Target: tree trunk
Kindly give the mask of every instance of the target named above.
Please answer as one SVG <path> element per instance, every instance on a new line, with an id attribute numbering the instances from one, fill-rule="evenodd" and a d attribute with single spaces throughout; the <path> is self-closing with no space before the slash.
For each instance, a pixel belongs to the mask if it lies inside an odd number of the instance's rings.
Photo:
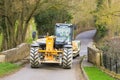
<path id="1" fill-rule="evenodd" d="M 4 25 L 2 26 L 3 30 L 2 32 L 3 34 L 2 46 L 1 50 L 5 50 L 16 47 L 18 45 L 22 43 L 23 41 L 24 43 L 25 37 L 29 23 L 39 4 L 39 2 L 42 0 L 36 0 L 34 4 L 34 6 L 28 3 L 28 2 L 24 0 L 12 0 L 14 1 L 8 0 L 3 0 L 4 2 L 4 7 L 3 5 L 4 13 L 2 16 L 3 16 L 3 21 L 2 21 Z M 17 7 L 17 5 L 13 5 L 15 1 L 17 1 L 15 2 L 21 4 L 20 10 L 17 11 L 19 12 L 12 10 Z M 16 23 L 17 21 L 18 22 L 17 24 L 19 25 L 16 25 Z M 33 8 L 30 8 L 31 7 Z"/>

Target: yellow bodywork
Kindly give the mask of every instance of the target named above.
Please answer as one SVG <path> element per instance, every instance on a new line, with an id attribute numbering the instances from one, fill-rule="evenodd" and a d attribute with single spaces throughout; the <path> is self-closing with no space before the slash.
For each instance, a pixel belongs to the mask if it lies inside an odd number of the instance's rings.
<path id="1" fill-rule="evenodd" d="M 59 53 L 63 52 L 60 50 L 54 49 L 54 38 L 56 37 L 52 36 L 47 36 L 46 39 L 46 49 L 45 50 L 41 50 L 40 48 L 39 53 L 43 53 L 45 56 L 44 60 L 47 61 L 56 61 L 54 56 L 58 56 L 58 52 Z"/>

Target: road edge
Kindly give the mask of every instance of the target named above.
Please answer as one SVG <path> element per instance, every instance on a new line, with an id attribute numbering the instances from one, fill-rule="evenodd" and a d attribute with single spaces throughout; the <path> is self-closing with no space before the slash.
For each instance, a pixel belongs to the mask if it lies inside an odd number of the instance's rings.
<path id="1" fill-rule="evenodd" d="M 86 79 L 84 80 L 89 80 L 89 79 L 83 67 L 83 60 L 84 60 L 86 56 L 85 55 L 81 58 L 80 63 L 80 68 L 82 71 L 83 77 Z"/>
<path id="2" fill-rule="evenodd" d="M 15 64 L 21 66 L 25 65 L 25 64 L 29 63 L 29 57 L 28 57 L 24 58 L 24 59 L 19 61 L 13 64 Z"/>

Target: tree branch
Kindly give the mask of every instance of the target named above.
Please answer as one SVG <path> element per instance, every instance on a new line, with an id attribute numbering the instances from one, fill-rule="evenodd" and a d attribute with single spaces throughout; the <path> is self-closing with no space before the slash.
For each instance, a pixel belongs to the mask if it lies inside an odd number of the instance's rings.
<path id="1" fill-rule="evenodd" d="M 10 18 L 9 17 L 5 15 L 0 13 L 1 16 L 6 17 L 11 26 L 13 26 L 11 20 L 10 22 Z"/>
<path id="2" fill-rule="evenodd" d="M 35 5 L 34 9 L 32 10 L 30 14 L 27 18 L 26 22 L 25 23 L 25 27 L 23 32 L 22 35 L 25 35 L 26 33 L 26 29 L 27 31 L 28 24 L 31 18 L 35 12 L 39 4 L 39 2 L 42 0 L 38 0 Z M 26 37 L 23 37 L 23 41 L 24 39 Z"/>
<path id="3" fill-rule="evenodd" d="M 4 5 L 4 2 L 0 2 L 0 5 Z"/>
<path id="4" fill-rule="evenodd" d="M 115 16 L 120 17 L 120 14 L 117 15 L 113 14 L 113 16 Z"/>
<path id="5" fill-rule="evenodd" d="M 120 12 L 120 11 L 115 11 L 112 13 Z"/>
<path id="6" fill-rule="evenodd" d="M 34 8 L 31 12 L 29 16 L 26 21 L 26 23 L 28 23 L 36 10 L 39 4 L 39 2 L 42 0 L 38 0 L 36 3 L 35 7 Z"/>

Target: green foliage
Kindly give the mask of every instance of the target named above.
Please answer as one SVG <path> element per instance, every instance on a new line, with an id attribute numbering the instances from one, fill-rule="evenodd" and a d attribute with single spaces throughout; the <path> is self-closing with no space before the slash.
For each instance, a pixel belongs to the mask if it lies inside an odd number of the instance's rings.
<path id="1" fill-rule="evenodd" d="M 109 21 L 109 17 L 106 15 L 104 9 L 105 11 L 106 6 L 104 4 L 105 0 L 97 0 L 97 4 L 96 9 L 93 13 L 94 14 L 95 24 L 97 31 L 97 33 L 95 39 L 97 41 L 104 37 L 106 35 L 107 31 L 107 27 L 106 27 Z"/>
<path id="2" fill-rule="evenodd" d="M 44 35 L 48 32 L 50 34 L 54 34 L 54 29 L 55 23 L 64 23 L 66 20 L 66 22 L 70 22 L 70 21 L 72 18 L 71 14 L 64 8 L 59 6 L 60 5 L 54 5 L 50 7 L 45 10 L 39 12 L 39 14 L 35 15 L 35 21 L 37 25 L 38 35 Z"/>
<path id="3" fill-rule="evenodd" d="M 29 44 L 31 44 L 33 40 L 32 36 L 32 32 L 35 31 L 36 31 L 36 26 L 34 18 L 32 18 L 29 23 L 29 26 L 27 30 L 25 42 Z M 37 38 L 37 35 L 36 36 Z"/>
<path id="4" fill-rule="evenodd" d="M 96 24 L 97 33 L 95 34 L 97 34 L 95 38 L 96 42 L 97 41 L 105 36 L 107 32 L 107 30 L 106 26 L 105 26 L 101 24 L 101 26 L 99 23 L 97 26 Z"/>
<path id="5" fill-rule="evenodd" d="M 106 74 L 97 68 L 95 67 L 84 67 L 85 71 L 87 74 L 89 78 L 89 80 L 115 80 L 115 79 Z"/>
<path id="6" fill-rule="evenodd" d="M 25 42 L 29 44 L 30 44 L 34 41 L 33 40 L 32 38 L 28 38 L 28 40 L 27 38 Z"/>
<path id="7" fill-rule="evenodd" d="M 105 45 L 103 45 L 98 48 L 103 51 L 103 53 L 108 51 L 109 49 L 109 47 Z"/>
<path id="8" fill-rule="evenodd" d="M 20 68 L 19 66 L 14 64 L 8 63 L 0 63 L 0 76 L 3 76 L 7 74 L 11 73 Z"/>
<path id="9" fill-rule="evenodd" d="M 119 34 L 120 36 L 120 27 L 119 27 L 120 25 L 119 20 L 120 22 L 120 17 L 119 16 L 120 12 L 120 8 L 119 4 L 120 6 L 119 0 L 97 0 L 96 3 L 96 10 L 93 11 L 93 13 L 95 21 L 95 26 L 98 27 L 98 25 L 101 25 L 102 28 L 104 26 L 106 30 L 107 29 L 108 32 L 106 33 L 108 37 L 112 37 L 116 36 L 115 34 L 117 33 L 117 37 Z M 102 34 L 97 34 L 97 36 L 99 36 Z M 101 29 L 101 28 L 97 28 L 99 32 L 99 29 Z"/>
<path id="10" fill-rule="evenodd" d="M 96 11 L 100 11 L 99 10 L 104 8 L 103 5 L 103 4 L 105 0 L 97 0 L 96 4 L 97 2 L 97 6 Z"/>
<path id="11" fill-rule="evenodd" d="M 88 30 L 94 29 L 95 28 L 93 14 L 89 13 L 95 10 L 96 8 L 96 0 L 90 0 L 92 1 L 84 0 L 72 0 L 70 5 L 72 5 L 72 8 L 70 8 L 71 13 L 72 11 L 73 16 L 72 23 L 73 23 L 78 26 L 76 30 L 76 33 L 79 34 L 81 32 Z"/>

